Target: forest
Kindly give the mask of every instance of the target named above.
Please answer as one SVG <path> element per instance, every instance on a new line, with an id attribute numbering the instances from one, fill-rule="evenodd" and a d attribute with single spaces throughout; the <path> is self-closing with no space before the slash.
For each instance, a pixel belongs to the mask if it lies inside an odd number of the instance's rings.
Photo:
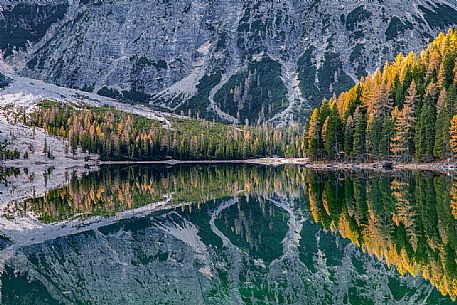
<path id="1" fill-rule="evenodd" d="M 22 119 L 27 126 L 44 128 L 48 134 L 68 139 L 68 153 L 76 153 L 79 147 L 88 152 L 98 154 L 102 160 L 155 160 L 174 159 L 185 160 L 244 159 L 276 156 L 281 157 L 302 157 L 304 153 L 304 141 L 302 129 L 297 125 L 289 126 L 282 128 L 274 128 L 266 124 L 260 126 L 238 125 L 228 125 L 216 122 L 202 120 L 198 118 L 190 118 L 170 115 L 167 119 L 171 122 L 171 126 L 162 126 L 160 122 L 138 115 L 127 113 L 111 107 L 95 107 L 71 105 L 50 101 L 43 101 L 38 104 L 37 110 L 30 114 L 17 114 L 17 120 Z M 46 154 L 52 157 L 52 146 Z"/>
<path id="2" fill-rule="evenodd" d="M 324 101 L 313 110 L 305 130 L 305 149 L 307 157 L 314 160 L 366 161 L 391 159 L 405 162 L 410 161 L 430 162 L 440 160 L 448 160 L 457 156 L 457 118 L 456 114 L 457 82 L 457 31 L 450 28 L 446 34 L 442 33 L 424 50 L 418 54 L 412 52 L 406 56 L 400 53 L 392 63 L 386 62 L 383 69 L 377 69 L 374 73 L 362 78 L 359 83 L 348 91 Z"/>
<path id="3" fill-rule="evenodd" d="M 30 115 L 19 115 L 28 126 L 44 128 L 49 134 L 67 139 L 70 152 L 76 153 L 79 147 L 88 152 L 100 155 L 102 160 L 161 160 L 168 159 L 191 160 L 209 160 L 248 159 L 264 157 L 307 157 L 312 161 L 363 161 L 387 160 L 428 162 L 455 159 L 457 155 L 457 31 L 450 28 L 446 34 L 442 33 L 424 50 L 418 54 L 412 52 L 406 56 L 400 53 L 392 63 L 386 62 L 383 67 L 368 75 L 348 91 L 324 100 L 313 110 L 304 130 L 299 124 L 282 127 L 272 126 L 266 123 L 258 125 L 229 125 L 218 122 L 173 115 L 168 116 L 172 126 L 162 126 L 159 121 L 151 120 L 141 116 L 123 112 L 112 107 L 94 107 L 66 104 L 50 101 L 42 101 L 36 111 Z M 48 157 L 52 157 L 52 151 L 47 151 Z"/>

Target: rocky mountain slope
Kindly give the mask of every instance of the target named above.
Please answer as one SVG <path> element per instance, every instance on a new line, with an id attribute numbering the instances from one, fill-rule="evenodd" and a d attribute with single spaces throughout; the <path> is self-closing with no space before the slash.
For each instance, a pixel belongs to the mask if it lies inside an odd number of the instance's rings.
<path id="1" fill-rule="evenodd" d="M 0 0 L 0 49 L 4 61 L 22 75 L 39 79 L 59 85 L 93 92 L 127 101 L 150 103 L 163 110 L 179 112 L 198 112 L 205 117 L 221 119 L 228 122 L 262 122 L 267 120 L 282 121 L 306 117 L 307 112 L 323 98 L 347 89 L 359 78 L 395 56 L 399 52 L 419 51 L 434 35 L 457 23 L 457 1 L 428 1 L 424 0 L 404 1 L 347 1 L 321 0 L 245 1 L 173 0 L 169 1 L 117 0 Z"/>

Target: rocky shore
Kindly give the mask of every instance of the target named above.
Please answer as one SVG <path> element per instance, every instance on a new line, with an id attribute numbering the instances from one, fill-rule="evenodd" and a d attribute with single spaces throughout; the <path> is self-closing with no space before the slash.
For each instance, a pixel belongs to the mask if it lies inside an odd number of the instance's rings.
<path id="1" fill-rule="evenodd" d="M 306 158 L 257 158 L 259 159 L 237 160 L 174 160 L 152 161 L 100 161 L 97 165 L 112 165 L 149 164 L 167 164 L 171 165 L 180 164 L 250 164 L 269 165 L 276 166 L 290 164 L 305 166 L 306 168 L 318 170 L 376 170 L 380 171 L 403 170 L 417 170 L 432 171 L 446 173 L 457 173 L 457 162 L 454 161 L 450 162 L 433 162 L 429 163 L 409 162 L 384 161 L 368 162 L 336 162 L 310 161 Z"/>

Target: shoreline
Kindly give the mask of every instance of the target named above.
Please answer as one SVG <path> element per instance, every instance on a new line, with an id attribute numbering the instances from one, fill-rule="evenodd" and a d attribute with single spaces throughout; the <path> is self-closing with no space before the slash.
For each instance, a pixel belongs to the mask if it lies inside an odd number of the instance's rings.
<path id="1" fill-rule="evenodd" d="M 96 165 L 118 165 L 153 164 L 167 164 L 171 165 L 182 164 L 258 164 L 273 165 L 292 164 L 296 164 L 303 165 L 308 163 L 308 160 L 304 158 L 258 158 L 254 159 L 246 159 L 210 160 L 179 160 L 173 159 L 167 160 L 145 161 L 98 161 Z"/>
<path id="2" fill-rule="evenodd" d="M 428 171 L 444 173 L 452 173 L 457 172 L 457 161 L 449 162 L 444 162 L 446 161 L 425 163 L 419 162 L 402 162 L 383 160 L 382 161 L 364 162 L 355 162 L 351 163 L 337 162 L 313 161 L 302 164 L 307 168 L 317 170 L 366 170 L 387 172 L 407 170 L 410 171 Z"/>
<path id="3" fill-rule="evenodd" d="M 173 160 L 151 161 L 99 161 L 97 165 L 115 165 L 156 164 L 166 164 L 170 165 L 187 164 L 252 164 L 278 166 L 283 165 L 299 165 L 309 169 L 320 170 L 370 170 L 387 172 L 392 171 L 407 170 L 432 171 L 434 172 L 449 173 L 457 172 L 457 161 L 449 162 L 433 162 L 429 163 L 411 162 L 399 162 L 386 160 L 373 162 L 356 162 L 350 163 L 338 162 L 310 161 L 305 158 L 256 158 L 258 159 L 236 160 Z M 390 164 L 391 168 L 385 168 L 386 164 Z"/>
<path id="4" fill-rule="evenodd" d="M 278 166 L 283 165 L 299 165 L 310 169 L 319 170 L 367 170 L 384 171 L 407 170 L 418 170 L 440 172 L 448 173 L 453 172 L 457 172 L 457 161 L 447 162 L 443 161 L 439 162 L 424 163 L 418 162 L 405 162 L 389 161 L 385 160 L 373 162 L 341 162 L 319 161 L 310 161 L 306 158 L 255 158 L 257 159 L 206 160 L 177 160 L 173 159 L 167 160 L 143 161 L 111 161 L 91 160 L 87 161 L 77 160 L 65 160 L 66 162 L 59 160 L 56 162 L 29 162 L 32 160 L 18 160 L 0 161 L 0 166 L 5 167 L 27 168 L 37 166 L 52 166 L 68 168 L 72 168 L 111 165 L 146 165 L 163 164 L 168 165 L 191 164 L 252 164 Z"/>

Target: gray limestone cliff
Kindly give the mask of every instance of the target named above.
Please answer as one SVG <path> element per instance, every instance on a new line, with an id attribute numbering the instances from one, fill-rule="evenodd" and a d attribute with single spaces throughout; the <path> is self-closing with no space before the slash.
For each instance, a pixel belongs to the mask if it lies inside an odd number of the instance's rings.
<path id="1" fill-rule="evenodd" d="M 436 35 L 457 23 L 457 1 L 395 0 L 378 1 L 292 0 L 273 1 L 147 0 L 0 0 L 0 51 L 3 55 L 3 61 L 15 68 L 18 73 L 62 86 L 81 89 L 117 98 L 122 101 L 148 103 L 166 111 L 199 113 L 204 117 L 220 119 L 229 122 L 243 122 L 285 121 L 305 118 L 310 108 L 322 99 L 347 89 L 362 76 L 394 58 L 398 52 L 420 51 Z"/>

